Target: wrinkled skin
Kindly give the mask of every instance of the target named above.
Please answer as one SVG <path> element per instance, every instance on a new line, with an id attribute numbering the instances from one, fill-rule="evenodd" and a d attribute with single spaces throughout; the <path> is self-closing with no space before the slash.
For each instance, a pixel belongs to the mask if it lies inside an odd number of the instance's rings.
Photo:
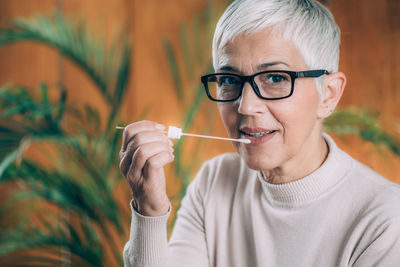
<path id="1" fill-rule="evenodd" d="M 293 95 L 288 98 L 279 100 L 265 100 L 258 98 L 249 83 L 245 84 L 241 97 L 235 102 L 218 103 L 218 107 L 221 117 L 229 136 L 233 138 L 247 138 L 240 130 L 245 127 L 255 131 L 276 130 L 266 140 L 259 144 L 248 145 L 240 143 L 233 143 L 234 147 L 250 168 L 262 171 L 268 181 L 274 183 L 286 183 L 306 176 L 319 167 L 327 156 L 328 148 L 322 137 L 322 120 L 332 112 L 341 96 L 345 81 L 344 73 L 335 73 L 326 76 L 321 97 L 319 93 L 314 78 L 306 78 L 296 79 Z M 219 57 L 217 72 L 229 72 L 244 75 L 250 75 L 265 70 L 283 70 L 300 71 L 309 70 L 304 61 L 302 56 L 293 43 L 273 34 L 268 29 L 257 33 L 239 36 L 225 46 Z"/>

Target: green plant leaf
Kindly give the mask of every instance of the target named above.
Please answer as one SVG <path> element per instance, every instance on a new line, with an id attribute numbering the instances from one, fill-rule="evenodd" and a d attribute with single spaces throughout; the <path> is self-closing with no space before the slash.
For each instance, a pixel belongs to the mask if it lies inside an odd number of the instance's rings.
<path id="1" fill-rule="evenodd" d="M 373 142 L 377 146 L 382 145 L 386 147 L 396 155 L 400 155 L 400 143 L 398 139 L 384 131 L 381 126 L 377 116 L 368 111 L 355 108 L 347 108 L 343 109 L 339 109 L 333 113 L 330 117 L 326 118 L 324 122 L 325 129 L 330 132 L 340 135 L 352 134 L 357 135 L 364 139 L 364 140 Z"/>
<path id="2" fill-rule="evenodd" d="M 91 241 L 91 243 L 85 242 L 77 231 L 74 225 L 70 224 L 67 220 L 60 218 L 55 218 L 54 215 L 47 215 L 38 218 L 42 225 L 46 226 L 44 230 L 30 221 L 23 224 L 19 224 L 14 230 L 6 229 L 0 230 L 0 257 L 17 251 L 21 251 L 38 248 L 48 253 L 41 253 L 37 256 L 30 258 L 30 261 L 20 260 L 13 258 L 12 262 L 18 264 L 26 264 L 26 266 L 34 263 L 41 264 L 41 266 L 58 266 L 63 262 L 71 264 L 71 259 L 75 259 L 76 266 L 103 266 L 103 256 L 101 246 L 99 242 L 94 242 L 97 238 L 89 235 L 96 235 L 96 232 L 84 232 Z M 62 255 L 67 252 L 68 255 Z M 62 257 L 53 257 L 57 255 Z M 57 251 L 53 249 L 57 247 Z M 86 229 L 88 226 L 84 226 Z"/>
<path id="3" fill-rule="evenodd" d="M 11 28 L 0 28 L 0 46 L 17 41 L 23 41 L 27 40 L 40 42 L 58 49 L 63 55 L 70 59 L 87 74 L 89 78 L 93 80 L 100 92 L 108 103 L 112 106 L 114 101 L 114 91 L 119 96 L 124 94 L 126 83 L 120 80 L 118 85 L 113 84 L 119 74 L 129 72 L 130 58 L 126 53 L 130 53 L 128 41 L 125 39 L 119 40 L 120 46 L 112 52 L 105 49 L 104 42 L 95 41 L 95 38 L 91 36 L 83 25 L 75 25 L 71 20 L 67 19 L 57 12 L 53 17 L 38 16 L 30 20 L 24 19 L 19 19 L 15 20 Z M 111 68 L 115 65 L 115 61 L 120 68 Z"/>
<path id="4" fill-rule="evenodd" d="M 177 59 L 172 45 L 170 41 L 166 38 L 164 38 L 162 42 L 164 47 L 165 54 L 166 54 L 170 69 L 171 73 L 174 83 L 177 95 L 179 100 L 183 101 L 185 98 L 185 94 L 183 89 L 182 80 L 179 68 Z"/>
<path id="5" fill-rule="evenodd" d="M 67 90 L 60 84 L 60 97 L 55 102 L 49 97 L 51 88 L 45 82 L 39 85 L 40 98 L 32 97 L 32 89 L 16 86 L 4 86 L 0 88 L 0 145 L 0 165 L 1 173 L 0 185 L 14 183 L 19 185 L 19 189 L 13 192 L 4 207 L 11 209 L 21 203 L 30 203 L 34 200 L 52 204 L 66 213 L 80 218 L 80 225 L 69 224 L 68 220 L 60 222 L 39 217 L 41 221 L 40 225 L 35 225 L 21 214 L 21 224 L 5 231 L 0 230 L 0 263 L 12 258 L 12 266 L 35 266 L 59 266 L 62 262 L 76 266 L 104 266 L 103 249 L 99 244 L 108 244 L 116 261 L 122 266 L 121 244 L 118 244 L 114 234 L 125 236 L 124 228 L 120 219 L 120 210 L 114 195 L 114 186 L 121 177 L 118 167 L 118 159 L 115 155 L 120 139 L 114 131 L 100 129 L 101 122 L 98 110 L 94 107 L 84 104 L 67 102 Z M 105 41 L 97 41 L 82 24 L 78 25 L 58 13 L 52 17 L 38 16 L 29 20 L 25 19 L 15 20 L 11 28 L 0 28 L 0 46 L 8 43 L 28 40 L 35 41 L 54 47 L 63 55 L 70 59 L 91 78 L 111 109 L 107 124 L 111 126 L 118 117 L 120 106 L 129 81 L 131 54 L 131 46 L 125 37 L 112 42 L 111 47 L 106 49 Z M 28 143 L 52 145 L 53 152 L 52 157 L 47 157 L 53 164 L 45 168 L 35 160 L 24 159 L 23 152 Z M 28 258 L 33 262 L 13 259 L 10 254 L 27 249 L 38 249 L 43 252 L 40 256 Z M 46 154 L 46 149 L 41 149 L 40 153 Z M 34 215 L 39 216 L 41 211 L 36 211 Z M 60 155 L 54 158 L 54 153 Z"/>

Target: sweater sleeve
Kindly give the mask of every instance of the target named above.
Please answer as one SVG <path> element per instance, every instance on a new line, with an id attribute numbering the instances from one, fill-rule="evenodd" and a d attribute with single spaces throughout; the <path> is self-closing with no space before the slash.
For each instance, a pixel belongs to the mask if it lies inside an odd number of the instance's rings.
<path id="1" fill-rule="evenodd" d="M 185 267 L 189 266 L 194 267 L 205 267 L 209 266 L 204 224 L 204 186 L 206 183 L 207 171 L 202 168 L 193 181 L 187 188 L 186 196 L 183 199 L 177 215 L 177 220 L 175 224 L 173 232 L 170 239 L 169 248 L 170 267 Z"/>
<path id="2" fill-rule="evenodd" d="M 400 218 L 394 218 L 382 226 L 382 230 L 377 231 L 377 236 L 367 247 L 361 254 L 356 261 L 352 266 L 354 267 L 375 266 L 396 267 L 400 265 Z"/>
<path id="3" fill-rule="evenodd" d="M 130 239 L 126 244 L 123 252 L 125 267 L 185 267 L 189 266 L 194 267 L 204 267 L 209 266 L 205 239 L 203 213 L 204 209 L 203 202 L 203 191 L 199 183 L 206 178 L 206 172 L 203 167 L 193 181 L 188 187 L 185 196 L 182 201 L 172 235 L 169 244 L 167 242 L 167 233 L 166 226 L 169 214 L 159 217 L 149 217 L 143 216 L 138 213 L 132 207 L 132 219 L 130 233 Z"/>
<path id="4" fill-rule="evenodd" d="M 167 236 L 166 225 L 170 212 L 163 216 L 157 217 L 150 217 L 144 216 L 135 211 L 131 204 L 132 215 L 130 231 L 130 238 L 124 248 L 123 254 L 125 267 L 162 267 L 166 266 L 167 258 Z"/>

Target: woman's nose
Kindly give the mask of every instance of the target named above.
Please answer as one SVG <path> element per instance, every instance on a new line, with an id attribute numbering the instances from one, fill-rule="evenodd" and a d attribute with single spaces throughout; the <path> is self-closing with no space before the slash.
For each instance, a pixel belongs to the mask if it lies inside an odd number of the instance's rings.
<path id="1" fill-rule="evenodd" d="M 264 113 L 267 109 L 267 107 L 265 101 L 257 96 L 250 83 L 246 82 L 242 90 L 242 94 L 239 100 L 239 103 L 238 112 L 243 115 L 253 115 L 260 114 Z"/>

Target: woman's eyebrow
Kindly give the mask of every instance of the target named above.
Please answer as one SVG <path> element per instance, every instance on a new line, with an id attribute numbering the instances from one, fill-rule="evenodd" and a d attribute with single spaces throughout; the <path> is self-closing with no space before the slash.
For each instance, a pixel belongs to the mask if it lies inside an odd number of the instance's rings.
<path id="1" fill-rule="evenodd" d="M 226 71 L 240 73 L 240 71 L 234 67 L 227 65 L 221 67 L 217 70 L 220 71 Z"/>
<path id="2" fill-rule="evenodd" d="M 270 62 L 261 64 L 257 66 L 257 71 L 261 71 L 267 68 L 278 65 L 284 65 L 288 67 L 290 66 L 286 63 L 281 61 L 273 61 L 275 62 Z M 237 68 L 227 65 L 226 65 L 219 68 L 218 71 L 227 71 L 231 72 L 240 73 L 240 69 L 239 71 Z"/>
<path id="3" fill-rule="evenodd" d="M 281 61 L 276 61 L 274 62 L 264 63 L 260 65 L 257 66 L 257 70 L 260 71 L 261 71 L 267 68 L 278 65 L 284 65 L 288 67 L 290 66 L 286 63 Z"/>

